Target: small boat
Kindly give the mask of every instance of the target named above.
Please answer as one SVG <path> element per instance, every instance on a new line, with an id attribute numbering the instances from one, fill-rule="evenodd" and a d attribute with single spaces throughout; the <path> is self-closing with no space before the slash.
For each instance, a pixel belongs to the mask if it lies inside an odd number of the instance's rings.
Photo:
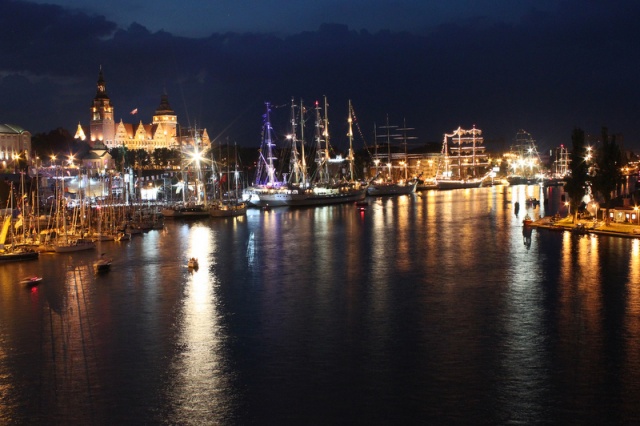
<path id="1" fill-rule="evenodd" d="M 100 259 L 99 259 L 93 263 L 94 270 L 98 273 L 102 272 L 106 272 L 109 270 L 112 263 L 112 259 L 108 258 L 107 258 L 105 253 L 103 253 Z"/>
<path id="2" fill-rule="evenodd" d="M 213 217 L 235 217 L 239 216 L 246 215 L 247 207 L 248 206 L 244 203 L 236 200 L 229 203 L 225 203 L 218 201 L 214 203 L 210 206 L 210 215 Z"/>
<path id="3" fill-rule="evenodd" d="M 198 262 L 197 258 L 193 257 L 189 259 L 187 266 L 191 269 L 198 269 Z"/>
<path id="4" fill-rule="evenodd" d="M 130 241 L 131 239 L 131 233 L 125 232 L 120 232 L 116 235 L 115 240 L 116 242 L 125 241 Z"/>
<path id="5" fill-rule="evenodd" d="M 364 200 L 362 201 L 358 201 L 355 203 L 357 210 L 362 211 L 364 211 L 369 204 L 368 201 Z"/>
<path id="6" fill-rule="evenodd" d="M 527 226 L 532 224 L 533 222 L 532 218 L 527 214 L 524 218 L 523 223 L 524 226 Z"/>
<path id="7" fill-rule="evenodd" d="M 37 286 L 41 282 L 43 278 L 42 277 L 34 276 L 29 276 L 31 277 L 26 277 L 21 280 L 20 283 L 21 285 L 25 285 L 29 287 Z"/>
<path id="8" fill-rule="evenodd" d="M 532 206 L 533 208 L 537 207 L 540 203 L 537 199 L 533 197 L 530 197 L 526 199 L 526 205 L 528 206 Z"/>
<path id="9" fill-rule="evenodd" d="M 414 193 L 418 182 L 416 181 L 388 182 L 381 182 L 379 183 L 371 182 L 367 188 L 367 195 L 372 196 L 383 196 L 404 195 Z"/>
<path id="10" fill-rule="evenodd" d="M 39 258 L 39 252 L 26 248 L 17 247 L 3 250 L 0 246 L 0 263 L 7 261 L 13 261 L 34 260 Z"/>
<path id="11" fill-rule="evenodd" d="M 571 229 L 571 232 L 575 235 L 587 235 L 589 232 L 587 228 L 583 223 L 580 223 Z"/>
<path id="12" fill-rule="evenodd" d="M 65 241 L 56 243 L 53 248 L 56 253 L 63 253 L 80 251 L 85 250 L 94 249 L 96 246 L 95 242 L 87 239 L 81 238 L 71 241 Z"/>

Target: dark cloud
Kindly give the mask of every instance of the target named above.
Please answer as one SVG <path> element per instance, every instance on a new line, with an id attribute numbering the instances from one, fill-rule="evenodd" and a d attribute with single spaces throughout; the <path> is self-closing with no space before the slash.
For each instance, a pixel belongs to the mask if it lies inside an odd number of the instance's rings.
<path id="1" fill-rule="evenodd" d="M 326 94 L 330 103 L 330 119 L 336 139 L 344 139 L 347 102 L 351 98 L 365 136 L 370 138 L 375 121 L 380 124 L 387 114 L 397 124 L 403 120 L 416 129 L 422 141 L 440 141 L 442 133 L 475 124 L 484 130 L 486 138 L 510 141 L 520 127 L 529 131 L 546 147 L 568 142 L 574 125 L 596 134 L 604 124 L 613 132 L 624 133 L 626 146 L 640 146 L 634 127 L 638 119 L 637 71 L 640 61 L 633 47 L 639 35 L 635 24 L 640 11 L 634 3 L 564 2 L 556 11 L 531 9 L 516 22 L 501 22 L 492 18 L 470 18 L 441 25 L 419 35 L 411 32 L 354 30 L 344 25 L 332 24 L 286 36 L 251 33 L 218 33 L 196 39 L 174 36 L 165 31 L 153 32 L 136 22 L 123 30 L 101 17 L 51 6 L 12 1 L 0 1 L 0 122 L 13 122 L 38 133 L 60 126 L 74 129 L 79 120 L 87 125 L 99 66 L 104 69 L 109 94 L 115 107 L 117 120 L 134 121 L 128 114 L 134 107 L 140 110 L 136 120 L 150 121 L 162 93 L 166 92 L 182 123 L 206 126 L 211 136 L 222 135 L 247 146 L 258 145 L 263 104 L 287 105 L 293 95 L 310 103 Z M 274 123 L 286 132 L 288 109 L 275 110 Z"/>

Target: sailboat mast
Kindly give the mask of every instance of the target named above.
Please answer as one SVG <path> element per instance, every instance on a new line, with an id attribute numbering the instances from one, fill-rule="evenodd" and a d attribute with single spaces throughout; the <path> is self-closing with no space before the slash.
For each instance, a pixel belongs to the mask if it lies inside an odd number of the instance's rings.
<path id="1" fill-rule="evenodd" d="M 24 178 L 24 171 L 23 171 L 19 174 L 21 174 L 21 203 L 22 225 L 22 241 L 25 242 L 26 236 L 26 232 L 27 218 L 25 215 L 25 205 Z"/>
<path id="2" fill-rule="evenodd" d="M 349 153 L 348 157 L 349 165 L 349 179 L 352 183 L 354 180 L 354 169 L 353 171 L 354 163 L 353 143 L 352 118 L 352 112 L 351 99 L 348 102 L 348 133 L 347 135 L 349 139 Z"/>
<path id="3" fill-rule="evenodd" d="M 301 156 L 301 164 L 302 184 L 303 188 L 306 188 L 307 182 L 307 172 L 306 159 L 304 145 L 305 145 L 304 140 L 304 115 L 305 109 L 303 104 L 303 100 L 301 98 L 300 103 L 300 134 Z"/>
<path id="4" fill-rule="evenodd" d="M 234 186 L 235 198 L 234 203 L 238 203 L 238 171 L 237 164 L 238 160 L 237 151 L 237 142 L 234 141 Z"/>
<path id="5" fill-rule="evenodd" d="M 389 173 L 388 180 L 392 181 L 392 175 L 391 177 L 392 171 L 392 161 L 390 147 L 390 130 L 388 114 L 386 116 L 387 144 L 388 152 L 387 160 L 388 160 Z"/>
<path id="6" fill-rule="evenodd" d="M 291 124 L 291 135 L 288 137 L 291 141 L 290 170 L 291 175 L 290 182 L 297 184 L 300 182 L 300 162 L 298 153 L 297 148 L 297 131 L 296 129 L 297 125 L 295 109 L 296 107 L 295 102 L 292 96 L 291 103 L 291 116 L 290 120 Z"/>
<path id="7" fill-rule="evenodd" d="M 325 174 L 327 182 L 329 181 L 329 171 L 328 167 L 329 159 L 329 132 L 328 109 L 328 105 L 326 96 L 324 96 L 324 128 L 323 133 L 325 141 L 325 159 L 324 163 L 325 167 Z"/>
<path id="8" fill-rule="evenodd" d="M 273 186 L 275 183 L 275 173 L 274 160 L 275 158 L 273 152 L 274 144 L 271 136 L 272 130 L 270 119 L 270 104 L 268 101 L 266 104 L 265 131 L 266 132 L 265 137 L 266 138 L 265 142 L 267 149 L 267 167 L 268 185 Z"/>
<path id="9" fill-rule="evenodd" d="M 231 180 L 229 174 L 230 176 L 230 167 L 229 144 L 227 140 L 227 197 L 229 197 L 230 189 L 230 182 Z"/>
<path id="10" fill-rule="evenodd" d="M 458 159 L 458 178 L 462 180 L 462 169 L 461 164 L 462 166 L 461 157 L 461 146 L 462 140 L 461 135 L 461 131 L 459 131 L 458 134 L 458 151 L 457 155 Z"/>
<path id="11" fill-rule="evenodd" d="M 316 155 L 317 171 L 319 175 L 319 182 L 325 182 L 324 168 L 326 161 L 324 149 L 323 150 L 322 137 L 323 133 L 322 128 L 322 121 L 321 119 L 319 102 L 317 100 L 315 103 L 316 116 L 315 119 L 315 126 L 316 150 Z"/>

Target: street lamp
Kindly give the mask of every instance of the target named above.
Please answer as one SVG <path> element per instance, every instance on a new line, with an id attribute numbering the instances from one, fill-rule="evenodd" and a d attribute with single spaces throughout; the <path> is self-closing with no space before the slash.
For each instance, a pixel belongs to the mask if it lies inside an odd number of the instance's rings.
<path id="1" fill-rule="evenodd" d="M 567 207 L 568 213 L 567 211 L 567 216 L 571 215 L 570 214 L 570 204 L 569 202 L 565 202 L 565 207 Z"/>
<path id="2" fill-rule="evenodd" d="M 636 205 L 633 210 L 634 210 L 638 225 L 640 225 L 640 218 L 638 216 L 638 211 L 639 207 Z"/>

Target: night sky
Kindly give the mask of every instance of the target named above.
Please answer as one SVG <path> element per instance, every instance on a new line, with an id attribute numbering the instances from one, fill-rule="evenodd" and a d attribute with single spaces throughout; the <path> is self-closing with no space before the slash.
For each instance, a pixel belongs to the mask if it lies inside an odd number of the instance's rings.
<path id="1" fill-rule="evenodd" d="M 640 117 L 640 56 L 638 52 L 640 1 L 622 1 L 406 1 L 197 1 L 69 0 L 28 2 L 0 0 L 0 122 L 19 125 L 36 134 L 63 126 L 73 132 L 79 121 L 86 125 L 101 65 L 117 121 L 148 123 L 165 92 L 182 125 L 206 127 L 210 136 L 224 138 L 245 146 L 259 146 L 261 121 L 265 100 L 274 104 L 273 119 L 276 132 L 287 133 L 291 97 L 309 104 L 327 95 L 333 144 L 345 144 L 347 102 L 351 98 L 365 142 L 371 145 L 374 125 L 383 123 L 388 114 L 390 122 L 416 128 L 417 144 L 442 141 L 442 135 L 460 126 L 482 128 L 489 149 L 507 149 L 519 128 L 530 131 L 542 149 L 570 143 L 571 130 L 576 126 L 596 135 L 606 125 L 611 133 L 623 134 L 625 148 L 640 151 L 640 139 L 635 129 Z"/>

